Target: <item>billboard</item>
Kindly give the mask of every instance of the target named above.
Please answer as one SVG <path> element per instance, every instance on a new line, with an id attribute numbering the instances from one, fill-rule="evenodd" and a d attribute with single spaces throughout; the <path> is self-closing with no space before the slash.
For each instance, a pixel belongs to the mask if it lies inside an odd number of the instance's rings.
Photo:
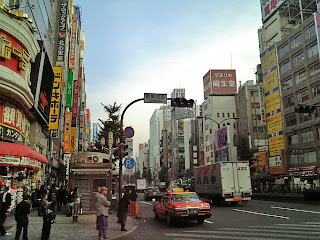
<path id="1" fill-rule="evenodd" d="M 178 134 L 183 134 L 184 132 L 184 120 L 178 120 L 178 130 L 177 128 L 178 132 L 177 130 Z"/>
<path id="2" fill-rule="evenodd" d="M 254 164 L 252 165 L 258 170 L 253 174 L 255 175 L 266 174 L 270 173 L 268 171 L 268 165 L 267 152 L 263 151 L 263 152 L 254 153 L 253 156 L 256 160 Z"/>
<path id="3" fill-rule="evenodd" d="M 284 149 L 283 128 L 281 111 L 281 107 L 279 87 L 279 82 L 278 78 L 277 67 L 276 50 L 275 45 L 273 45 L 263 53 L 260 55 L 263 77 L 264 90 L 265 100 L 265 112 L 266 116 L 268 137 L 269 145 L 269 160 L 270 174 L 285 174 L 285 167 L 283 163 L 281 153 Z"/>
<path id="4" fill-rule="evenodd" d="M 222 150 L 228 148 L 230 140 L 229 131 L 229 126 L 224 126 L 226 127 L 221 128 L 217 130 L 216 130 L 215 147 L 215 151 Z"/>
<path id="5" fill-rule="evenodd" d="M 51 101 L 50 109 L 49 122 L 49 129 L 52 130 L 56 130 L 58 129 L 59 119 L 60 105 L 61 91 L 61 87 L 62 71 L 61 67 L 53 67 L 53 68 L 55 75 L 53 86 Z"/>
<path id="6" fill-rule="evenodd" d="M 58 33 L 57 50 L 56 55 L 57 53 L 56 65 L 63 65 L 65 61 L 65 57 L 66 39 L 66 35 L 67 25 L 68 15 L 67 17 L 68 11 L 68 1 L 66 0 L 61 0 L 60 3 L 59 17 L 58 22 L 59 20 L 59 27 L 58 25 L 59 30 Z"/>
<path id="7" fill-rule="evenodd" d="M 70 107 L 72 106 L 72 102 L 73 88 L 73 72 L 71 71 L 69 71 L 68 74 L 67 86 L 66 93 L 66 107 Z"/>
<path id="8" fill-rule="evenodd" d="M 71 112 L 65 112 L 65 120 L 64 133 L 63 150 L 66 153 L 70 153 L 70 149 L 71 135 L 71 118 L 72 120 Z"/>
<path id="9" fill-rule="evenodd" d="M 270 18 L 277 9 L 278 8 L 286 1 L 284 0 L 260 0 L 261 5 L 262 21 L 263 23 Z"/>
<path id="10" fill-rule="evenodd" d="M 99 124 L 97 123 L 93 123 L 92 130 L 92 142 L 94 142 L 98 141 L 98 132 Z"/>
<path id="11" fill-rule="evenodd" d="M 70 46 L 69 64 L 69 68 L 71 69 L 75 69 L 76 54 L 76 50 L 77 34 L 77 21 L 78 20 L 74 19 L 72 21 L 72 26 Z"/>
<path id="12" fill-rule="evenodd" d="M 211 94 L 218 95 L 229 94 L 233 94 L 237 93 L 236 75 L 236 71 L 234 70 L 209 70 L 209 72 L 203 77 L 204 97 L 205 98 L 206 98 Z"/>

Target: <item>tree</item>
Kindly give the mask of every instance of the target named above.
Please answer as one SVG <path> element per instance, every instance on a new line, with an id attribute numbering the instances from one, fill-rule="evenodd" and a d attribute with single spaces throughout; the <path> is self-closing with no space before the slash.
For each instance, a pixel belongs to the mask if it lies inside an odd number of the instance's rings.
<path id="1" fill-rule="evenodd" d="M 160 182 L 167 182 L 168 178 L 168 168 L 166 167 L 161 167 L 159 174 L 159 178 Z"/>
<path id="2" fill-rule="evenodd" d="M 152 174 L 150 169 L 146 170 L 146 169 L 143 171 L 142 178 L 145 178 L 149 186 L 152 182 Z"/>
<path id="3" fill-rule="evenodd" d="M 119 106 L 115 101 L 112 106 L 110 103 L 109 105 L 105 105 L 101 103 L 103 107 L 105 112 L 108 114 L 108 118 L 106 121 L 99 119 L 100 123 L 99 125 L 100 127 L 100 132 L 98 136 L 99 141 L 95 144 L 95 146 L 100 152 L 102 149 L 102 147 L 100 143 L 101 138 L 104 137 L 106 141 L 106 145 L 109 145 L 108 138 L 109 132 L 113 132 L 113 140 L 112 147 L 115 148 L 117 143 L 116 142 L 117 140 L 120 136 L 120 117 L 121 103 Z M 117 155 L 117 151 L 114 151 L 115 155 Z M 112 162 L 116 161 L 114 158 Z"/>
<path id="4" fill-rule="evenodd" d="M 141 173 L 140 175 L 140 171 L 138 171 L 134 173 L 133 178 L 134 180 L 139 179 L 140 179 Z"/>
<path id="5" fill-rule="evenodd" d="M 257 161 L 254 157 L 253 152 L 254 152 L 253 150 L 249 148 L 249 142 L 248 138 L 244 137 L 239 137 L 239 143 L 237 147 L 238 149 L 238 155 L 241 161 L 249 161 L 250 173 L 251 175 L 255 175 L 254 174 L 257 170 L 255 166 L 256 161 Z"/>

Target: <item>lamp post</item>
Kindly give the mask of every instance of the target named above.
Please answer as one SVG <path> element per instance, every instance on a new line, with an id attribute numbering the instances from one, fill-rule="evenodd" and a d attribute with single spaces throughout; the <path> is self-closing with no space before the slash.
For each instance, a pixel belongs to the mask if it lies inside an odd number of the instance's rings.
<path id="1" fill-rule="evenodd" d="M 218 122 L 215 120 L 206 116 L 205 117 L 199 116 L 197 116 L 197 119 L 203 119 L 207 120 L 207 119 L 212 121 L 216 123 L 219 130 L 220 128 L 221 123 L 225 122 L 223 121 L 231 120 L 235 120 L 239 119 L 238 117 L 228 118 L 224 119 L 219 122 Z M 220 159 L 221 157 L 221 148 L 220 150 Z"/>

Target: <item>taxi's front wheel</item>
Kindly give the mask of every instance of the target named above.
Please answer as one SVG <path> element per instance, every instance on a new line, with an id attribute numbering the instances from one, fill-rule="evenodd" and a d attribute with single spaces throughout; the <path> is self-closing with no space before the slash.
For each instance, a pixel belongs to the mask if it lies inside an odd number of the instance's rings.
<path id="1" fill-rule="evenodd" d="M 168 225 L 172 225 L 174 222 L 174 221 L 173 217 L 168 214 L 166 216 L 166 220 Z"/>
<path id="2" fill-rule="evenodd" d="M 197 219 L 198 224 L 203 224 L 204 222 L 204 218 L 201 218 Z"/>

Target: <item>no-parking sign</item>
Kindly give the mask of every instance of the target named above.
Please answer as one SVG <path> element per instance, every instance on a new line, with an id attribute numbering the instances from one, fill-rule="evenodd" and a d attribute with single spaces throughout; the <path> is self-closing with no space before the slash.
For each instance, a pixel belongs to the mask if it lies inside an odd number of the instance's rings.
<path id="1" fill-rule="evenodd" d="M 124 131 L 125 136 L 128 138 L 132 138 L 134 135 L 134 129 L 131 127 L 126 127 Z"/>

